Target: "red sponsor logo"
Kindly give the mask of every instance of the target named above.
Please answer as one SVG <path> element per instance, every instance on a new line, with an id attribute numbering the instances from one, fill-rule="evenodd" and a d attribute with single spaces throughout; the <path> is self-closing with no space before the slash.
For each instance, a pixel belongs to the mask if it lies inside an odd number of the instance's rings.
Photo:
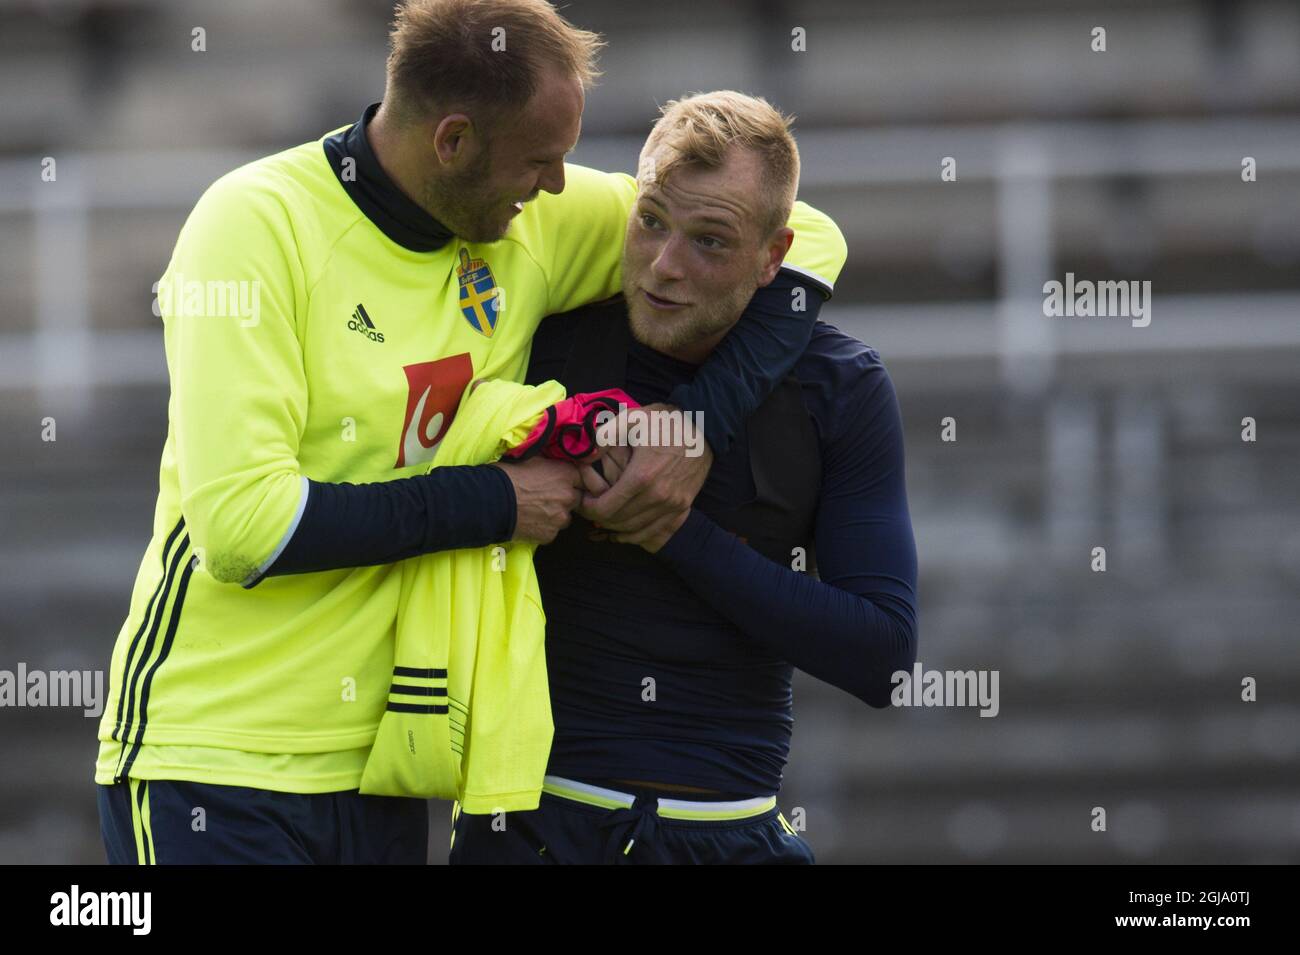
<path id="1" fill-rule="evenodd" d="M 456 414 L 462 396 L 473 375 L 472 361 L 468 352 L 442 359 L 404 366 L 408 384 L 408 399 L 395 467 L 400 468 L 432 461 Z"/>

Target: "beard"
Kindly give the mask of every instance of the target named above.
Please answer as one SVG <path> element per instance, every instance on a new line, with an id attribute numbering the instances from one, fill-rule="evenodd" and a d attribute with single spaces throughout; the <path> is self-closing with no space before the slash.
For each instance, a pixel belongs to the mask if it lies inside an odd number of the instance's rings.
<path id="1" fill-rule="evenodd" d="M 435 217 L 458 237 L 470 243 L 491 243 L 503 238 L 509 226 L 508 203 L 502 197 L 492 194 L 487 184 L 490 167 L 489 158 L 486 150 L 474 166 L 463 171 L 429 180 L 426 184 L 422 198 L 425 209 L 436 210 Z"/>
<path id="2" fill-rule="evenodd" d="M 756 285 L 741 284 L 725 297 L 697 303 L 679 312 L 666 314 L 658 313 L 646 302 L 637 284 L 625 273 L 623 279 L 623 292 L 627 305 L 629 325 L 634 338 L 642 344 L 658 352 L 670 354 L 678 352 L 719 335 L 734 325 L 753 296 Z"/>

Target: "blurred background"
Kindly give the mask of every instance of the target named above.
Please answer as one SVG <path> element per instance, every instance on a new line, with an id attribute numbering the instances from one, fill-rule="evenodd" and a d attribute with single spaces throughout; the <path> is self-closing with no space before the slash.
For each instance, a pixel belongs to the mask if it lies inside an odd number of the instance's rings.
<path id="1" fill-rule="evenodd" d="M 684 92 L 730 87 L 764 95 L 796 116 L 804 167 L 801 196 L 834 216 L 848 237 L 850 260 L 823 317 L 877 348 L 895 379 L 906 424 L 909 492 L 921 563 L 920 659 L 926 668 L 999 670 L 1000 715 L 988 720 L 975 709 L 870 709 L 832 687 L 799 678 L 793 751 L 781 802 L 788 818 L 799 808 L 820 862 L 1295 862 L 1300 859 L 1300 6 L 1291 0 L 781 2 L 574 0 L 566 16 L 610 41 L 575 162 L 629 172 L 658 104 Z M 167 372 L 151 294 L 189 209 L 208 183 L 233 167 L 349 124 L 382 93 L 389 0 L 0 0 L 0 346 L 0 669 L 105 669 L 148 538 L 166 426 Z M 102 862 L 92 779 L 97 721 L 74 709 L 0 709 L 0 862 Z M 1151 321 L 1044 317 L 1042 284 L 1070 272 L 1082 279 L 1152 282 Z M 449 805 L 433 803 L 430 861 L 444 861 Z M 42 158 L 57 159 L 58 183 L 41 182 Z M 1258 680 L 1258 702 L 1241 702 L 1242 678 Z M 43 417 L 57 418 L 58 441 L 41 441 Z M 1095 806 L 1107 808 L 1107 832 L 1089 828 Z M 1107 572 L 1090 570 L 1095 546 L 1107 548 Z M 191 50 L 193 28 L 205 28 L 207 52 Z M 955 159 L 956 181 L 940 181 L 943 158 Z M 1256 419 L 1257 441 L 1242 441 L 1244 417 Z M 955 419 L 956 441 L 941 440 L 942 419 Z M 1106 52 L 1092 50 L 1096 26 L 1106 28 Z M 794 28 L 805 30 L 806 51 L 791 50 Z M 1257 181 L 1243 182 L 1244 158 L 1254 159 Z"/>

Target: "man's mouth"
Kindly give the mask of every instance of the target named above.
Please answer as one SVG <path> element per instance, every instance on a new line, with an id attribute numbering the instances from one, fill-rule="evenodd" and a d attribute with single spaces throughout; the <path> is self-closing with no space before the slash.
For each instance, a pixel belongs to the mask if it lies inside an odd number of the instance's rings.
<path id="1" fill-rule="evenodd" d="M 539 194 L 540 190 L 538 190 L 521 200 L 515 201 L 510 203 L 513 209 L 515 214 L 522 212 L 526 204 L 534 200 Z"/>
<path id="2" fill-rule="evenodd" d="M 686 307 L 686 303 L 682 303 L 655 295 L 647 290 L 642 289 L 646 301 L 655 309 L 665 311 L 670 311 L 680 309 Z"/>

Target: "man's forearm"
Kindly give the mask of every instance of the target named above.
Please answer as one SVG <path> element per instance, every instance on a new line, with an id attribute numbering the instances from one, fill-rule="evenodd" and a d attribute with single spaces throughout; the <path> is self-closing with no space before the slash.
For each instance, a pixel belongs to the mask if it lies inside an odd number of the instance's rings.
<path id="1" fill-rule="evenodd" d="M 769 286 L 758 289 L 743 315 L 696 374 L 693 382 L 675 387 L 668 401 L 686 410 L 701 412 L 706 439 L 715 454 L 724 454 L 747 418 L 755 411 L 793 367 L 807 346 L 824 297 L 814 284 L 789 271 L 781 271 Z"/>
<path id="2" fill-rule="evenodd" d="M 361 484 L 309 482 L 308 498 L 301 518 L 288 543 L 263 576 L 276 576 L 383 564 L 442 550 L 478 547 L 510 540 L 515 530 L 516 504 L 512 482 L 500 468 L 484 465 L 435 468 L 428 474 L 392 481 Z"/>
<path id="3" fill-rule="evenodd" d="M 888 705 L 892 673 L 910 669 L 916 657 L 915 617 L 911 609 L 889 595 L 855 593 L 817 580 L 774 562 L 750 548 L 696 509 L 679 531 L 657 554 L 674 569 L 695 593 L 744 632 L 799 669 L 851 693 L 876 708 Z"/>

